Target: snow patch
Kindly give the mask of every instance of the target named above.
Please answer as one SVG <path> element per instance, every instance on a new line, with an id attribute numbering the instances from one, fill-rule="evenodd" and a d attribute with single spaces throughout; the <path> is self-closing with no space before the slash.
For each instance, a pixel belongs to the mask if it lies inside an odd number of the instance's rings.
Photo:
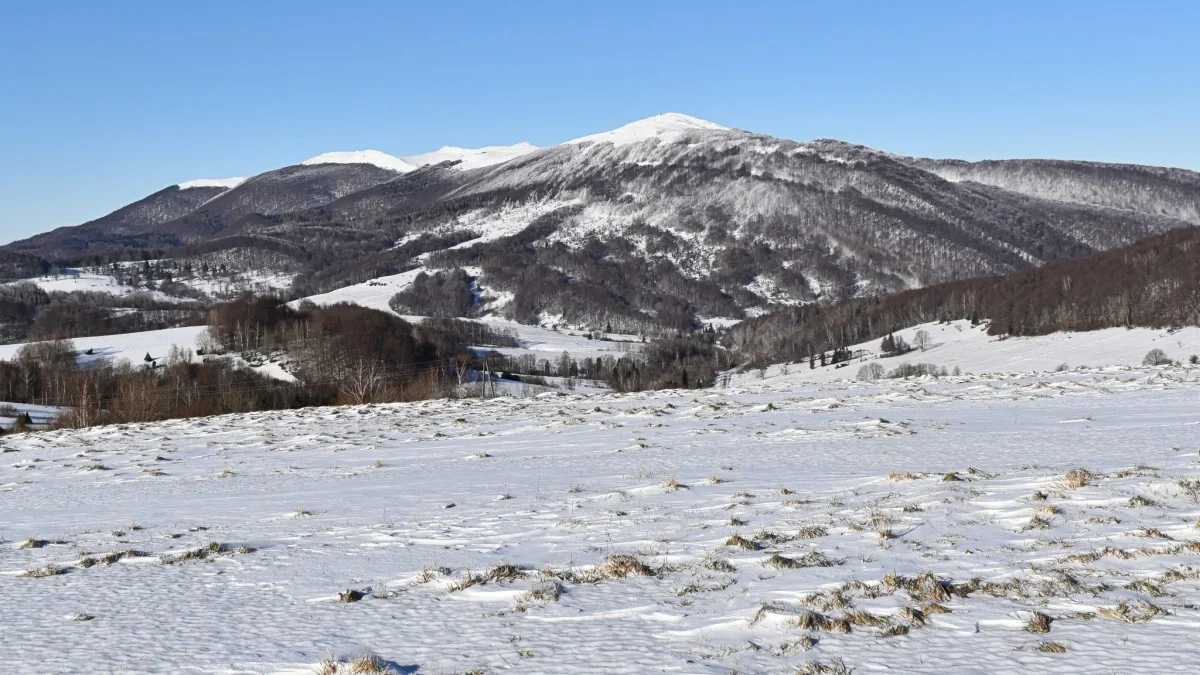
<path id="1" fill-rule="evenodd" d="M 304 165 L 337 164 L 368 164 L 400 173 L 411 172 L 419 167 L 403 159 L 376 150 L 368 149 L 367 150 L 355 151 L 328 152 L 306 160 L 299 164 Z"/>
<path id="2" fill-rule="evenodd" d="M 476 149 L 469 149 L 451 146 L 445 146 L 433 152 L 407 157 L 403 160 L 417 166 L 436 164 L 448 161 L 458 161 L 454 169 L 463 171 L 496 165 L 536 151 L 540 148 L 526 141 L 508 146 L 489 146 Z"/>
<path id="3" fill-rule="evenodd" d="M 666 112 L 652 117 L 636 121 L 613 130 L 590 135 L 568 141 L 564 145 L 588 143 L 611 143 L 621 145 L 636 143 L 656 138 L 668 143 L 676 141 L 687 132 L 696 131 L 725 131 L 729 128 L 704 120 L 678 113 Z"/>
<path id="4" fill-rule="evenodd" d="M 187 181 L 177 184 L 177 187 L 182 190 L 195 188 L 212 187 L 217 187 L 230 189 L 235 187 L 246 181 L 247 177 L 230 177 L 232 178 L 210 179 L 196 179 Z"/>

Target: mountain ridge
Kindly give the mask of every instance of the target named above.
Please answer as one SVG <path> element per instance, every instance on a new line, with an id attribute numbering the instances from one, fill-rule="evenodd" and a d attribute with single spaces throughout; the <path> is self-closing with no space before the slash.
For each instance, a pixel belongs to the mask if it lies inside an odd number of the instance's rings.
<path id="1" fill-rule="evenodd" d="M 831 139 L 801 142 L 735 129 L 676 113 L 666 113 L 541 149 L 527 143 L 470 150 L 450 147 L 405 159 L 374 152 L 330 153 L 246 179 L 231 187 L 170 188 L 78 228 L 63 228 L 4 247 L 61 262 L 100 262 L 148 248 L 180 265 L 197 247 L 235 259 L 249 248 L 270 246 L 293 279 L 292 297 L 311 295 L 417 268 L 478 270 L 471 283 L 507 300 L 497 312 L 527 321 L 555 315 L 582 325 L 615 322 L 632 331 L 695 326 L 696 316 L 742 316 L 784 305 L 880 293 L 1036 266 L 1053 259 L 1083 256 L 1200 221 L 1200 174 L 1174 169 L 1052 160 L 1005 160 L 983 163 L 913 158 Z"/>

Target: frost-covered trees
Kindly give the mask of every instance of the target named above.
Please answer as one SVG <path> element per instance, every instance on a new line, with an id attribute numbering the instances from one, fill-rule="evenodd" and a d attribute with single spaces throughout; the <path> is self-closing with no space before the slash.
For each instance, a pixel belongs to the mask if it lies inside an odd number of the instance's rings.
<path id="1" fill-rule="evenodd" d="M 1172 363 L 1172 360 L 1162 349 L 1156 348 L 1148 352 L 1143 359 L 1142 364 L 1148 366 L 1153 366 L 1168 365 Z"/>
<path id="2" fill-rule="evenodd" d="M 884 367 L 877 363 L 869 363 L 859 368 L 855 379 L 862 381 L 874 381 L 883 377 L 885 373 Z"/>
<path id="3" fill-rule="evenodd" d="M 932 339 L 929 333 L 924 330 L 920 330 L 915 334 L 914 341 L 914 346 L 922 351 L 924 351 L 932 345 Z"/>

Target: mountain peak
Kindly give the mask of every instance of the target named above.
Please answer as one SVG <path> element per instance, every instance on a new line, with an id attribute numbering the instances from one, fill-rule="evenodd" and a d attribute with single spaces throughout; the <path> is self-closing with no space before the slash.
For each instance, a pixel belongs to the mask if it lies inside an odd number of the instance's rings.
<path id="1" fill-rule="evenodd" d="M 247 179 L 244 177 L 230 177 L 232 178 L 214 179 L 196 179 L 179 183 L 177 187 L 182 190 L 193 188 L 213 187 L 230 188 L 236 187 Z"/>
<path id="2" fill-rule="evenodd" d="M 328 152 L 306 160 L 299 164 L 304 165 L 331 164 L 368 164 L 400 173 L 406 173 L 414 170 L 419 167 L 404 159 L 392 156 L 377 150 L 367 149 L 366 150 L 354 151 Z"/>
<path id="3" fill-rule="evenodd" d="M 463 148 L 454 146 L 445 146 L 435 151 L 419 155 L 404 158 L 404 160 L 416 166 L 421 166 L 429 164 L 436 164 L 447 161 L 458 161 L 454 168 L 461 170 L 475 169 L 502 163 L 537 150 L 538 146 L 524 141 L 516 144 L 507 146 L 490 146 L 474 149 Z"/>
<path id="4" fill-rule="evenodd" d="M 589 135 L 569 141 L 565 144 L 577 144 L 589 142 L 597 143 L 610 142 L 616 145 L 635 143 L 655 138 L 671 143 L 685 133 L 691 131 L 723 131 L 729 129 L 718 124 L 680 113 L 665 112 L 651 117 L 635 121 L 610 131 Z"/>

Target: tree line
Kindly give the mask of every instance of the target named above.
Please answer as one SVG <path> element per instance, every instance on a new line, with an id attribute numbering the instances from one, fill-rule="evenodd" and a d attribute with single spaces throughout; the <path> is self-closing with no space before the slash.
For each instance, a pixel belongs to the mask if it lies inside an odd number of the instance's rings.
<path id="1" fill-rule="evenodd" d="M 766 362 L 803 360 L 810 355 L 875 339 L 920 323 L 968 318 L 975 323 L 987 322 L 990 335 L 1038 335 L 1061 331 L 1084 331 L 1123 326 L 1176 327 L 1200 324 L 1200 228 L 1189 226 L 1086 258 L 1055 261 L 1039 267 L 1007 275 L 962 280 L 880 296 L 785 308 L 738 324 L 727 334 L 727 344 L 749 359 Z"/>

